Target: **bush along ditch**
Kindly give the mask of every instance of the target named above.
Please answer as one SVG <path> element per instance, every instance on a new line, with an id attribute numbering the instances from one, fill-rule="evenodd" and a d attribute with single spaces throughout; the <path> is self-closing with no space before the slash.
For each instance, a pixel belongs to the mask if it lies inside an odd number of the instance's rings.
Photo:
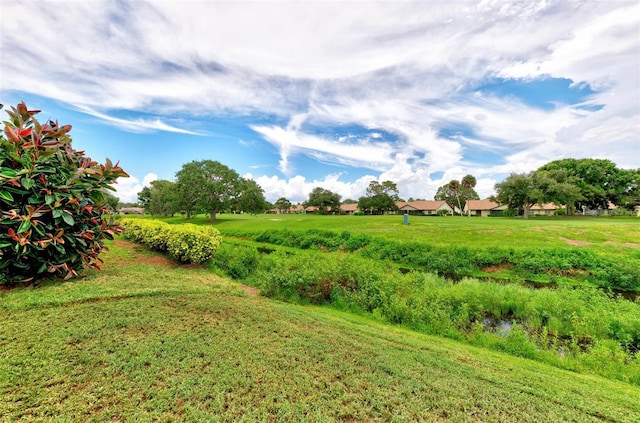
<path id="1" fill-rule="evenodd" d="M 68 279 L 76 275 L 85 267 L 100 268 L 100 254 L 105 247 L 103 241 L 121 232 L 119 224 L 110 216 L 105 195 L 119 177 L 128 177 L 124 170 L 106 158 L 106 164 L 100 164 L 85 156 L 84 152 L 73 150 L 70 135 L 71 126 L 52 121 L 41 123 L 34 117 L 39 111 L 29 109 L 22 103 L 7 112 L 10 120 L 4 122 L 4 135 L 0 135 L 0 284 L 7 286 L 30 282 L 49 275 L 58 275 Z"/>
<path id="2" fill-rule="evenodd" d="M 597 288 L 574 289 L 568 288 L 537 290 L 514 284 L 496 284 L 465 278 L 455 283 L 433 274 L 413 271 L 403 275 L 387 263 L 341 252 L 291 252 L 272 251 L 268 254 L 260 254 L 254 246 L 224 244 L 210 263 L 228 275 L 260 288 L 263 295 L 282 300 L 305 304 L 329 305 L 347 311 L 366 314 L 389 323 L 403 325 L 425 333 L 443 336 L 545 362 L 563 368 L 617 379 L 640 385 L 640 305 L 620 298 L 612 298 Z"/>
<path id="3" fill-rule="evenodd" d="M 312 229 L 306 231 L 272 230 L 259 233 L 239 233 L 229 232 L 227 235 L 241 237 L 258 242 L 303 249 L 354 252 L 364 258 L 388 261 L 413 269 L 436 273 L 445 277 L 457 279 L 467 276 L 476 276 L 490 266 L 506 269 L 516 278 L 522 280 L 543 278 L 549 281 L 562 280 L 574 280 L 609 289 L 628 291 L 640 291 L 640 261 L 626 262 L 615 261 L 610 258 L 604 257 L 591 250 L 572 248 L 478 248 L 447 246 L 436 246 L 415 242 L 401 242 L 373 237 L 362 234 L 351 234 L 347 230 L 339 233 L 327 230 Z"/>
<path id="4" fill-rule="evenodd" d="M 144 245 L 155 251 L 166 253 L 175 260 L 184 263 L 193 263 L 198 264 L 208 262 L 215 254 L 222 241 L 219 231 L 212 227 L 189 224 L 173 225 L 153 220 L 133 219 L 123 219 L 122 223 L 125 238 Z"/>

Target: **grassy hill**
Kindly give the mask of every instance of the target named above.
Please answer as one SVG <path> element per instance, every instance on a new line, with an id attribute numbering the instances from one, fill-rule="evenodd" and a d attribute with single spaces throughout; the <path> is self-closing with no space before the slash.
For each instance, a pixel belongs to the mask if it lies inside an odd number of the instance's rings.
<path id="1" fill-rule="evenodd" d="M 174 265 L 161 257 L 120 241 L 111 248 L 102 272 L 90 272 L 83 280 L 0 292 L 0 421 L 177 421 L 481 421 L 485 422 L 640 421 L 640 390 L 628 384 L 564 371 L 550 366 L 380 324 L 364 318 L 324 308 L 286 304 L 256 296 L 252 290 L 216 276 L 204 268 Z"/>

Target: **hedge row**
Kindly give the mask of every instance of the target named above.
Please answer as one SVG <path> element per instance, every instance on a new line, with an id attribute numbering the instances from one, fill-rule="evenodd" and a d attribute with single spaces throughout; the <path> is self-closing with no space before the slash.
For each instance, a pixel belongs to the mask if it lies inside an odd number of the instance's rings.
<path id="1" fill-rule="evenodd" d="M 305 231 L 275 230 L 256 233 L 230 235 L 248 237 L 254 241 L 303 249 L 318 249 L 326 251 L 338 251 L 357 252 L 360 256 L 371 259 L 390 261 L 408 267 L 436 273 L 443 276 L 458 278 L 472 275 L 489 266 L 504 266 L 513 270 L 515 274 L 524 279 L 528 279 L 540 275 L 544 275 L 576 278 L 586 280 L 597 286 L 621 290 L 636 290 L 640 288 L 640 265 L 637 261 L 631 262 L 615 262 L 598 254 L 594 251 L 585 249 L 551 248 L 480 248 L 449 246 L 436 246 L 415 242 L 403 242 L 377 238 L 362 234 L 355 234 L 345 231 L 339 233 L 326 230 L 313 229 Z"/>
<path id="2" fill-rule="evenodd" d="M 150 220 L 130 219 L 123 219 L 122 224 L 125 229 L 124 236 L 133 241 L 145 245 L 154 250 L 167 253 L 175 260 L 186 263 L 203 263 L 209 261 L 215 254 L 222 241 L 220 232 L 215 228 L 190 224 L 172 225 L 162 222 Z"/>

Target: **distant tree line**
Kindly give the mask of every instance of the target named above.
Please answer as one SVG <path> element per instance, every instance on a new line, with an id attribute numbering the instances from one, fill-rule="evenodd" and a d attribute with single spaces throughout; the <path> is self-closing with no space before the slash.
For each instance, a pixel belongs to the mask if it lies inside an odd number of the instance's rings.
<path id="1" fill-rule="evenodd" d="M 640 169 L 632 170 L 619 169 L 612 161 L 600 159 L 564 159 L 551 162 L 530 173 L 513 173 L 502 182 L 495 185 L 496 194 L 492 199 L 498 203 L 507 205 L 513 213 L 523 213 L 525 218 L 534 204 L 552 203 L 565 207 L 569 215 L 583 209 L 606 209 L 610 203 L 629 210 L 640 205 Z M 204 160 L 187 163 L 177 172 L 175 181 L 156 180 L 138 194 L 139 204 L 145 207 L 145 211 L 154 215 L 171 216 L 180 212 L 190 216 L 200 213 L 208 213 L 213 222 L 219 212 L 238 212 L 259 213 L 272 209 L 284 214 L 291 211 L 293 204 L 286 197 L 280 197 L 273 205 L 266 201 L 263 190 L 255 181 L 240 177 L 237 172 L 216 161 Z M 319 214 L 338 213 L 341 204 L 357 204 L 359 209 L 368 214 L 381 214 L 397 210 L 397 203 L 401 201 L 396 183 L 389 181 L 380 182 L 372 180 L 366 190 L 366 194 L 357 200 L 347 199 L 341 203 L 341 196 L 323 187 L 313 188 L 303 205 L 317 207 Z M 467 201 L 480 199 L 475 189 L 477 181 L 473 175 L 465 175 L 461 180 L 453 180 L 438 188 L 433 200 L 444 201 L 461 212 Z M 109 203 L 114 203 L 113 208 L 118 205 L 115 197 Z"/>
<path id="2" fill-rule="evenodd" d="M 597 159 L 564 159 L 551 162 L 530 173 L 513 173 L 502 182 L 495 185 L 496 194 L 495 199 L 499 203 L 508 205 L 510 210 L 523 213 L 524 217 L 528 216 L 530 207 L 535 204 L 552 203 L 566 207 L 567 214 L 572 215 L 576 210 L 587 209 L 607 209 L 610 203 L 616 206 L 631 210 L 640 204 L 640 169 L 631 170 L 619 169 L 611 160 Z"/>
<path id="3" fill-rule="evenodd" d="M 266 201 L 263 190 L 255 181 L 240 177 L 236 171 L 216 161 L 204 160 L 202 161 L 193 161 L 184 165 L 181 170 L 177 172 L 175 181 L 161 180 L 153 181 L 150 187 L 145 187 L 138 195 L 141 206 L 145 207 L 145 211 L 154 215 L 171 216 L 177 213 L 185 213 L 188 219 L 194 214 L 203 213 L 209 214 L 211 221 L 215 221 L 219 212 L 238 212 L 259 213 L 269 209 L 271 205 Z"/>

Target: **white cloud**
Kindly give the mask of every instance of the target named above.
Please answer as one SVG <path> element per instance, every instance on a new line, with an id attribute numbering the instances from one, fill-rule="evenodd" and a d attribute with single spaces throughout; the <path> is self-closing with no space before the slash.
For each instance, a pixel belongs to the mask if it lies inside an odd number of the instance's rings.
<path id="1" fill-rule="evenodd" d="M 394 150 L 388 143 L 380 142 L 373 142 L 367 138 L 361 138 L 352 143 L 348 143 L 303 133 L 292 129 L 275 126 L 251 126 L 252 129 L 260 134 L 268 141 L 279 148 L 281 157 L 280 170 L 285 174 L 289 173 L 288 164 L 288 158 L 293 152 L 301 151 L 321 161 L 336 163 L 353 166 L 375 169 L 382 167 L 387 167 L 393 163 L 392 157 Z"/>
<path id="2" fill-rule="evenodd" d="M 132 175 L 127 178 L 119 178 L 113 187 L 117 189 L 114 194 L 119 198 L 121 202 L 137 202 L 138 200 L 137 194 L 145 187 L 150 186 L 151 182 L 157 180 L 158 176 L 153 173 L 148 173 L 143 177 L 143 181 L 141 184 L 139 179 Z"/>
<path id="3" fill-rule="evenodd" d="M 581 2 L 561 1 L 361 2 L 193 2 L 144 1 L 128 2 L 105 1 L 52 3 L 35 1 L 3 2 L 0 38 L 3 49 L 1 89 L 35 94 L 62 101 L 107 123 L 132 132 L 166 131 L 178 134 L 204 135 L 172 123 L 175 113 L 201 118 L 244 116 L 260 138 L 279 149 L 279 168 L 287 178 L 265 175 L 255 177 L 268 193 L 304 200 L 315 184 L 323 184 L 347 197 L 358 197 L 368 181 L 347 181 L 347 175 L 330 174 L 321 180 L 308 181 L 295 164 L 301 155 L 329 164 L 370 169 L 376 178 L 396 180 L 404 196 L 431 198 L 438 186 L 449 181 L 431 177 L 437 172 L 444 172 L 445 178 L 477 174 L 479 190 L 487 193 L 500 175 L 514 171 L 528 171 L 560 157 L 605 157 L 625 167 L 640 167 L 640 75 L 640 4 L 635 0 Z M 604 105 L 600 110 L 564 105 L 545 111 L 513 99 L 472 91 L 492 77 L 532 79 L 544 77 L 566 78 L 597 90 L 582 106 Z M 309 128 L 352 126 L 368 129 L 370 136 L 319 135 Z M 473 132 L 444 138 L 439 131 L 444 124 L 460 124 Z M 467 158 L 470 150 L 501 156 L 501 162 L 488 164 Z M 118 194 L 130 199 L 142 184 L 134 178 L 122 183 Z M 143 112 L 154 119 L 126 119 L 110 115 L 108 111 Z"/>
<path id="4" fill-rule="evenodd" d="M 356 200 L 364 194 L 371 180 L 376 180 L 376 176 L 363 176 L 352 182 L 344 181 L 340 180 L 341 174 L 332 174 L 328 175 L 322 180 L 307 181 L 304 176 L 298 175 L 287 179 L 283 179 L 277 176 L 263 176 L 253 177 L 250 173 L 243 177 L 254 179 L 265 191 L 266 195 L 268 201 L 275 202 L 279 197 L 284 197 L 295 203 L 307 201 L 310 192 L 317 187 L 322 187 L 336 193 L 340 194 L 343 199 L 351 198 Z"/>
<path id="5" fill-rule="evenodd" d="M 130 132 L 147 132 L 162 131 L 194 135 L 205 135 L 205 133 L 187 130 L 168 125 L 159 119 L 150 120 L 140 119 L 133 119 L 131 120 L 113 117 L 86 107 L 83 107 L 78 109 L 85 113 L 98 118 L 103 121 L 109 124 L 120 128 Z"/>

